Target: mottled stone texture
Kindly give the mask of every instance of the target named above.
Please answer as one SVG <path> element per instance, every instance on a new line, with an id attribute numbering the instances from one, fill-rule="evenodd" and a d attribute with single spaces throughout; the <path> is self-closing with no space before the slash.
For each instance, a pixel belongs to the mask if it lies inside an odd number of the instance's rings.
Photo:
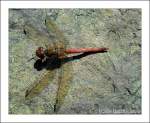
<path id="1" fill-rule="evenodd" d="M 59 70 L 60 69 L 54 70 L 55 74 L 54 79 L 50 82 L 49 86 L 42 91 L 39 95 L 30 100 L 25 100 L 25 91 L 36 81 L 42 78 L 43 73 L 47 70 L 39 71 L 35 70 L 33 67 L 35 60 L 27 61 L 34 56 L 36 48 L 40 45 L 46 45 L 39 43 L 34 43 L 23 34 L 24 24 L 29 23 L 34 27 L 44 33 L 46 33 L 44 23 L 45 17 L 49 16 L 63 33 L 66 39 L 64 42 L 68 48 L 91 47 L 108 47 L 110 51 L 106 53 L 90 55 L 79 60 L 75 60 L 67 64 L 72 64 L 72 69 L 65 71 L 73 77 L 70 79 L 68 92 L 64 100 L 64 102 L 57 113 L 62 114 L 121 114 L 119 113 L 128 114 L 141 114 L 141 9 L 10 9 L 9 12 L 9 114 L 54 114 L 54 107 L 58 84 L 58 78 L 60 76 L 63 69 Z"/>

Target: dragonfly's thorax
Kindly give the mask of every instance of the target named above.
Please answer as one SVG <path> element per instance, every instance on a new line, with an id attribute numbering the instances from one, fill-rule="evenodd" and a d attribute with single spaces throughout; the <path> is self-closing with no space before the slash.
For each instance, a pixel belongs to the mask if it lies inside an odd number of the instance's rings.
<path id="1" fill-rule="evenodd" d="M 45 56 L 49 58 L 55 55 L 56 56 L 58 56 L 57 52 L 53 51 L 55 50 L 46 49 L 44 52 Z"/>
<path id="2" fill-rule="evenodd" d="M 64 50 L 60 48 L 49 48 L 44 51 L 46 57 L 50 57 L 54 55 L 58 57 L 58 58 L 62 58 L 64 55 Z"/>

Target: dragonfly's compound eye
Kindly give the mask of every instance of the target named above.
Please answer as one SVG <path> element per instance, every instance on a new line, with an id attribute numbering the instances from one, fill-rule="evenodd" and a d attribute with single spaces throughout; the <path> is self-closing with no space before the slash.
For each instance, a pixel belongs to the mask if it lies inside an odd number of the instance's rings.
<path id="1" fill-rule="evenodd" d="M 44 48 L 42 47 L 38 47 L 38 49 L 36 51 L 36 56 L 40 58 L 40 59 L 44 59 L 45 55 L 44 54 Z"/>

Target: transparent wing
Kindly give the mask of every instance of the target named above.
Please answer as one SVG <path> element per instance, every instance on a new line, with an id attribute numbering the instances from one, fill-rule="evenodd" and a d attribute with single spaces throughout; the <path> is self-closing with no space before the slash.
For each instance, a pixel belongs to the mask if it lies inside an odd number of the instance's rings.
<path id="1" fill-rule="evenodd" d="M 68 44 L 68 42 L 64 36 L 63 32 L 59 30 L 59 29 L 55 23 L 48 17 L 46 17 L 45 22 L 46 27 L 48 32 L 51 38 L 52 36 L 54 41 L 55 47 L 55 48 L 62 49 L 66 49 L 66 48 Z"/>
<path id="2" fill-rule="evenodd" d="M 47 36 L 45 32 L 42 32 L 38 30 L 33 26 L 30 24 L 25 24 L 24 27 L 24 32 L 26 36 L 30 39 L 32 39 L 30 41 L 38 46 L 43 46 L 51 44 L 53 47 L 53 42 L 52 42 L 50 37 L 48 37 L 48 34 Z"/>
<path id="3" fill-rule="evenodd" d="M 61 106 L 64 102 L 66 96 L 68 92 L 70 86 L 70 82 L 72 79 L 72 67 L 71 62 L 69 63 L 64 64 L 62 61 L 62 65 L 60 69 L 59 70 L 58 87 L 56 99 L 56 102 L 54 106 L 54 112 L 58 112 Z M 54 22 L 48 17 L 46 17 L 45 24 L 47 28 L 47 30 L 51 37 L 54 37 L 55 40 L 54 41 L 55 48 L 58 50 L 58 54 L 59 52 L 63 52 L 63 50 L 65 50 L 69 42 L 66 39 L 63 34 L 58 28 Z M 63 55 L 65 55 L 64 53 Z"/>
<path id="4" fill-rule="evenodd" d="M 39 81 L 34 83 L 31 87 L 32 88 L 28 88 L 25 93 L 25 99 L 30 99 L 36 96 L 42 92 L 42 90 L 46 89 L 44 88 L 48 86 L 51 81 L 52 83 L 52 81 L 54 77 L 55 72 L 51 70 L 49 70 L 45 72 L 43 76 Z"/>
<path id="5" fill-rule="evenodd" d="M 58 82 L 58 88 L 57 92 L 56 101 L 54 107 L 54 112 L 57 113 L 64 102 L 65 98 L 68 93 L 68 91 L 70 87 L 70 83 L 72 79 L 73 75 L 72 77 L 72 68 L 73 70 L 72 66 L 71 61 L 70 63 L 64 64 L 62 66 L 60 70 L 60 75 L 58 79 L 59 79 Z"/>

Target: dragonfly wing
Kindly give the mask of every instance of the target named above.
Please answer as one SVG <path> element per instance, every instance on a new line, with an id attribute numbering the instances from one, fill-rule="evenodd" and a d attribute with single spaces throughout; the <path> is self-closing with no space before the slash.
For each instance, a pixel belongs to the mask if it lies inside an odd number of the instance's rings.
<path id="1" fill-rule="evenodd" d="M 52 42 L 51 41 L 51 40 L 45 32 L 42 32 L 40 31 L 30 24 L 25 24 L 24 27 L 24 33 L 30 40 L 31 38 L 31 42 L 32 42 L 38 46 L 44 46 Z"/>
<path id="2" fill-rule="evenodd" d="M 56 102 L 54 106 L 54 112 L 56 112 L 56 114 L 59 110 L 61 106 L 64 102 L 66 96 L 70 87 L 70 83 L 72 79 L 72 66 L 71 61 L 70 63 L 64 64 L 62 66 L 60 70 L 60 75 L 58 79 L 59 79 L 58 82 L 58 87 L 56 99 Z"/>
<path id="3" fill-rule="evenodd" d="M 70 84 L 70 82 L 72 79 L 72 68 L 71 61 L 70 63 L 64 64 L 62 62 L 62 65 L 60 69 L 59 69 L 60 74 L 58 80 L 58 87 L 56 99 L 56 102 L 54 106 L 54 112 L 58 112 L 61 106 L 64 102 L 66 96 L 68 92 Z M 64 36 L 62 32 L 63 31 L 60 31 L 55 23 L 48 17 L 46 17 L 45 24 L 47 28 L 47 30 L 50 36 L 54 37 L 55 40 L 54 41 L 55 48 L 59 51 L 57 52 L 63 55 L 59 55 L 62 56 L 66 54 L 63 54 L 63 49 L 64 51 L 69 43 Z"/>
<path id="4" fill-rule="evenodd" d="M 45 22 L 46 27 L 48 32 L 50 36 L 54 37 L 55 41 L 54 39 L 55 47 L 66 49 L 66 47 L 68 43 L 68 42 L 64 36 L 63 32 L 59 30 L 59 29 L 55 23 L 48 17 L 46 17 Z"/>
<path id="5" fill-rule="evenodd" d="M 49 70 L 45 72 L 43 76 L 39 81 L 34 83 L 31 87 L 32 88 L 27 89 L 25 93 L 25 99 L 30 99 L 36 96 L 42 92 L 42 89 L 43 91 L 45 87 L 46 88 L 53 79 L 54 77 L 55 71 Z"/>

